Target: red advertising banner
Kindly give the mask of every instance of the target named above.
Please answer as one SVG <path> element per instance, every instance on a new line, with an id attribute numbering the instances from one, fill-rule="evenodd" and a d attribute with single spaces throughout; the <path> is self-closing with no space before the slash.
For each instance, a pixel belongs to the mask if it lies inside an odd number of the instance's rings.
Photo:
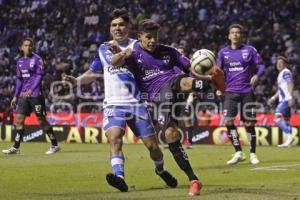
<path id="1" fill-rule="evenodd" d="M 82 126 L 84 127 L 89 126 L 102 127 L 102 118 L 103 118 L 101 113 L 73 113 L 69 114 L 65 113 L 51 113 L 47 115 L 47 118 L 51 125 L 63 125 L 78 126 Z M 257 126 L 276 126 L 276 123 L 274 123 L 274 114 L 258 114 L 257 117 Z M 224 119 L 223 115 L 217 114 L 212 114 L 210 117 L 211 122 L 210 122 L 209 126 L 220 126 L 224 125 Z M 28 125 L 38 125 L 38 122 L 36 118 L 35 114 L 31 114 L 30 116 L 26 118 L 25 124 Z M 293 114 L 291 117 L 291 125 L 294 126 L 300 126 L 300 114 Z M 241 121 L 240 120 L 238 116 L 235 121 L 236 125 L 242 125 Z M 0 118 L 2 118 L 3 114 L 4 113 L 0 113 Z M 15 118 L 14 116 L 14 120 L 15 122 Z"/>
<path id="2" fill-rule="evenodd" d="M 107 143 L 107 139 L 102 129 L 95 127 L 66 126 L 53 126 L 53 129 L 60 143 Z M 193 144 L 214 144 L 219 145 L 226 144 L 230 144 L 230 141 L 227 136 L 227 132 L 226 127 L 220 126 L 211 126 L 209 127 L 197 127 L 192 138 Z M 255 128 L 257 136 L 257 145 L 265 146 L 276 145 L 283 143 L 286 139 L 285 136 L 278 127 L 261 127 L 258 126 Z M 50 142 L 49 138 L 44 134 L 41 126 L 31 125 L 33 126 L 26 126 L 24 135 L 23 140 L 25 142 Z M 10 125 L 2 125 L 0 128 L 0 142 L 12 142 L 15 135 L 14 126 Z M 125 129 L 126 134 L 123 138 L 124 143 L 142 143 L 137 137 L 136 138 L 130 129 Z M 240 136 L 240 140 L 242 144 L 248 144 L 248 137 L 246 131 L 244 127 L 238 127 L 238 132 Z M 292 127 L 292 133 L 294 140 L 293 145 L 300 145 L 299 127 Z M 161 143 L 165 143 L 164 135 L 158 132 L 158 138 Z M 184 129 L 180 130 L 180 132 L 182 135 L 182 141 L 184 141 Z"/>

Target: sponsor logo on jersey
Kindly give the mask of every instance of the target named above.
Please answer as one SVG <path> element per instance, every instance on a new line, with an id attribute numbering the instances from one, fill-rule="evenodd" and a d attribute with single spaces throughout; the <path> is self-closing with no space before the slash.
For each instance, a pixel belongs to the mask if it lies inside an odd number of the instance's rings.
<path id="1" fill-rule="evenodd" d="M 159 69 L 151 69 L 149 70 L 145 70 L 144 73 L 145 74 L 143 78 L 143 80 L 146 80 L 154 76 L 165 73 Z"/>
<path id="2" fill-rule="evenodd" d="M 125 65 L 120 67 L 115 67 L 112 65 L 111 65 L 107 67 L 107 71 L 111 74 L 115 74 L 123 71 L 125 72 L 129 72 L 130 71 L 126 68 L 129 68 Z"/>
<path id="3" fill-rule="evenodd" d="M 242 62 L 237 61 L 239 62 L 230 62 L 229 65 L 230 65 L 229 70 L 230 72 L 241 71 L 244 69 L 244 68 L 241 63 Z"/>

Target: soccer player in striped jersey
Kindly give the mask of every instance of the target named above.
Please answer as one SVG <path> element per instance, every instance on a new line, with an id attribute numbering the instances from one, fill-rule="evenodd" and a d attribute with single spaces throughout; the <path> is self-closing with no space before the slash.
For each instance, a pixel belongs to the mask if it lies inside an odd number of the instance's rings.
<path id="1" fill-rule="evenodd" d="M 155 131 L 149 114 L 147 105 L 141 101 L 140 93 L 133 75 L 126 67 L 118 68 L 114 68 L 111 64 L 111 59 L 113 55 L 113 48 L 125 49 L 130 47 L 132 48 L 136 41 L 128 37 L 130 26 L 130 20 L 126 9 L 115 9 L 110 15 L 110 30 L 113 40 L 107 43 L 101 45 L 88 71 L 76 78 L 67 75 L 64 79 L 75 83 L 86 84 L 95 79 L 95 74 L 103 73 L 105 90 L 103 128 L 110 144 L 110 149 L 111 157 L 110 159 L 113 173 L 108 173 L 105 178 L 109 184 L 123 192 L 128 192 L 128 187 L 125 181 L 124 166 L 125 158 L 122 149 L 122 139 L 125 133 L 125 128 L 126 124 L 130 127 L 135 135 L 141 139 L 150 152 L 150 156 L 155 165 L 155 173 L 161 177 L 169 187 L 177 187 L 177 181 L 169 172 L 164 169 L 164 165 L 163 154 L 159 146 Z"/>
<path id="2" fill-rule="evenodd" d="M 292 94 L 294 85 L 293 82 L 293 77 L 291 72 L 287 67 L 287 60 L 285 57 L 279 56 L 277 59 L 276 67 L 279 72 L 277 79 L 278 91 L 268 100 L 268 104 L 271 106 L 276 100 L 277 99 L 279 100 L 279 104 L 277 106 L 275 113 L 275 121 L 279 126 L 282 131 L 286 134 L 287 138 L 287 140 L 282 144 L 277 146 L 280 147 L 289 147 L 292 145 L 293 141 L 292 132 L 292 128 L 289 122 L 291 114 L 291 108 L 290 108 L 293 104 L 293 98 Z"/>

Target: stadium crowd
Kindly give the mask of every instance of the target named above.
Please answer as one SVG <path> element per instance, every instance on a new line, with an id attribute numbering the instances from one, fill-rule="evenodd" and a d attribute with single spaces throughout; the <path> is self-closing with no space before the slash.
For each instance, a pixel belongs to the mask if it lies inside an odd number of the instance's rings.
<path id="1" fill-rule="evenodd" d="M 126 7 L 132 15 L 134 28 L 143 18 L 150 18 L 162 24 L 161 35 L 161 42 L 182 48 L 186 51 L 188 55 L 200 48 L 207 48 L 217 53 L 220 48 L 227 44 L 227 28 L 231 23 L 239 22 L 246 28 L 247 42 L 256 47 L 262 56 L 266 67 L 266 73 L 259 83 L 255 90 L 257 101 L 264 104 L 267 112 L 273 110 L 266 105 L 267 100 L 276 90 L 277 71 L 275 67 L 276 55 L 286 55 L 291 61 L 300 60 L 300 12 L 300 0 L 263 0 L 259 1 L 253 0 L 158 0 L 155 4 L 151 1 L 145 0 L 113 0 L 109 1 L 95 0 L 10 0 L 0 0 L 0 95 L 0 113 L 7 108 L 14 93 L 15 81 L 15 69 L 16 59 L 19 54 L 19 44 L 23 37 L 32 37 L 36 43 L 35 51 L 44 58 L 45 74 L 43 81 L 43 89 L 46 97 L 46 104 L 48 111 L 53 103 L 61 102 L 61 105 L 50 109 L 61 112 L 71 109 L 63 103 L 68 102 L 73 106 L 73 111 L 78 111 L 76 105 L 83 102 L 94 102 L 103 100 L 103 84 L 101 80 L 80 89 L 82 95 L 72 95 L 66 99 L 58 97 L 68 93 L 61 83 L 52 84 L 56 81 L 61 80 L 63 74 L 79 75 L 87 70 L 99 44 L 109 39 L 107 14 L 115 7 Z M 294 75 L 295 85 L 294 95 L 296 103 L 293 108 L 293 113 L 300 113 L 300 67 L 292 63 L 291 68 Z M 97 111 L 97 106 L 84 107 L 79 111 Z M 137 34 L 132 32 L 132 38 Z"/>

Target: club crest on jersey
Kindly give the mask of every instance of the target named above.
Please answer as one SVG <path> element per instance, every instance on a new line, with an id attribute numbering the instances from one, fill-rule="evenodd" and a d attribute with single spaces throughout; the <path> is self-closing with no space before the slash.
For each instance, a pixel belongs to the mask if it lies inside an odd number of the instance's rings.
<path id="1" fill-rule="evenodd" d="M 30 65 L 29 63 L 30 68 L 33 68 L 35 64 L 35 60 L 33 59 L 30 60 Z"/>
<path id="2" fill-rule="evenodd" d="M 163 61 L 165 64 L 169 64 L 170 60 L 170 56 L 168 55 L 164 55 L 163 57 Z"/>
<path id="3" fill-rule="evenodd" d="M 137 63 L 139 64 L 142 64 L 143 61 L 142 56 L 140 53 L 137 59 Z"/>
<path id="4" fill-rule="evenodd" d="M 248 50 L 242 50 L 242 57 L 246 62 L 249 58 L 249 54 Z"/>

